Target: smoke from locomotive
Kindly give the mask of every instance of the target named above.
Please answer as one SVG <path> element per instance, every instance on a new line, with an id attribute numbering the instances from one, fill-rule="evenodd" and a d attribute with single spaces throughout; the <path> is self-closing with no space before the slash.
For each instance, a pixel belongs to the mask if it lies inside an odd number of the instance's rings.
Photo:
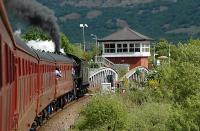
<path id="1" fill-rule="evenodd" d="M 49 33 L 53 40 L 55 44 L 55 52 L 58 53 L 60 52 L 60 43 L 59 28 L 58 24 L 56 22 L 56 18 L 53 11 L 39 3 L 35 0 L 9 0 L 8 5 L 8 9 L 12 9 L 15 15 L 27 21 L 32 25 L 38 26 L 38 27 L 42 28 L 45 32 Z"/>

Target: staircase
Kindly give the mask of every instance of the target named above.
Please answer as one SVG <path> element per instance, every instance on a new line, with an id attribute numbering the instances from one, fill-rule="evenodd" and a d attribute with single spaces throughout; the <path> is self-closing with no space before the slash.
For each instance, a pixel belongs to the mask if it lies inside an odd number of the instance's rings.
<path id="1" fill-rule="evenodd" d="M 96 63 L 101 66 L 105 67 L 114 68 L 115 64 L 109 60 L 104 57 L 100 56 L 95 56 L 95 63 Z"/>

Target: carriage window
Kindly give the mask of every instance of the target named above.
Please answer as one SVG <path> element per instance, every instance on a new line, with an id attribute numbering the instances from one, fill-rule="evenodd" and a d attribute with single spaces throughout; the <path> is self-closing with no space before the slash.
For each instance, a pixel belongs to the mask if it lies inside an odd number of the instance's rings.
<path id="1" fill-rule="evenodd" d="M 15 69 L 14 56 L 13 54 L 10 50 L 10 53 L 11 65 L 12 63 L 11 68 L 11 78 L 10 79 L 12 83 L 14 80 L 14 67 Z"/>
<path id="2" fill-rule="evenodd" d="M 33 62 L 30 62 L 30 74 L 33 74 L 34 67 L 33 66 Z"/>
<path id="3" fill-rule="evenodd" d="M 29 73 L 29 67 L 27 59 L 26 61 L 26 75 L 30 74 Z"/>
<path id="4" fill-rule="evenodd" d="M 43 73 L 45 73 L 45 65 L 43 65 Z"/>
<path id="5" fill-rule="evenodd" d="M 38 69 L 36 62 L 35 65 L 35 73 L 37 73 Z"/>
<path id="6" fill-rule="evenodd" d="M 28 73 L 27 66 L 27 61 L 25 59 L 25 75 L 29 74 Z"/>
<path id="7" fill-rule="evenodd" d="M 25 73 L 24 68 L 24 59 L 22 59 L 22 75 L 26 74 Z"/>
<path id="8" fill-rule="evenodd" d="M 17 60 L 17 58 L 13 55 L 15 54 L 12 54 L 13 60 L 13 81 L 14 81 L 16 76 L 17 70 L 15 69 L 17 69 L 15 65 Z"/>
<path id="9" fill-rule="evenodd" d="M 29 60 L 28 62 L 28 70 L 29 76 L 31 73 L 31 64 Z"/>
<path id="10" fill-rule="evenodd" d="M 18 65 L 19 71 L 18 69 L 19 73 L 19 76 L 21 76 L 21 61 L 19 57 L 18 59 L 18 63 L 19 67 Z"/>
<path id="11" fill-rule="evenodd" d="M 2 59 L 1 56 L 3 56 L 2 53 L 2 48 L 1 50 L 2 42 L 2 38 L 0 33 L 0 63 L 2 63 Z M 2 74 L 2 64 L 0 64 L 0 90 L 2 86 L 2 77 L 3 79 Z"/>
<path id="12" fill-rule="evenodd" d="M 9 52 L 10 66 L 10 71 L 9 69 L 10 73 L 9 82 L 10 84 L 12 82 L 13 74 L 13 64 L 12 53 L 10 49 L 9 48 Z"/>
<path id="13" fill-rule="evenodd" d="M 32 73 L 36 72 L 35 71 L 35 67 L 33 61 L 32 63 Z"/>
<path id="14" fill-rule="evenodd" d="M 2 47 L 1 49 L 2 45 L 2 38 L 0 33 L 0 63 L 2 63 L 2 59 L 1 56 L 3 56 L 2 53 Z M 0 76 L 0 90 L 2 86 L 2 77 L 3 79 L 2 74 L 2 64 L 0 64 L 0 73 L 1 71 Z"/>
<path id="15" fill-rule="evenodd" d="M 5 50 L 4 48 L 5 54 L 5 59 L 4 57 L 5 63 L 5 69 L 6 67 L 5 71 L 5 75 L 7 76 L 5 76 L 6 80 L 6 83 L 8 83 L 8 78 L 9 80 L 8 71 L 9 71 L 8 67 L 9 69 L 8 64 L 8 48 L 6 43 L 5 46 Z"/>

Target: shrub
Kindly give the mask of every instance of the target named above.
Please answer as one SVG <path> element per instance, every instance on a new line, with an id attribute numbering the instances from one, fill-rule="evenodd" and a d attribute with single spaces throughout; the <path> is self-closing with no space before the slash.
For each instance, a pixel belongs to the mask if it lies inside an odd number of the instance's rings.
<path id="1" fill-rule="evenodd" d="M 130 129 L 134 131 L 140 131 L 138 130 L 145 131 L 163 131 L 168 130 L 167 124 L 170 116 L 171 109 L 171 105 L 169 104 L 160 103 L 148 102 L 150 103 L 145 103 L 141 106 L 136 106 L 136 107 L 132 109 L 131 120 L 131 127 Z"/>
<path id="2" fill-rule="evenodd" d="M 81 114 L 81 120 L 80 118 L 77 124 L 79 130 L 107 130 L 108 128 L 117 130 L 121 130 L 126 128 L 127 124 L 127 109 L 120 100 L 116 96 L 104 95 L 100 95 L 92 98 L 92 99 L 88 104 L 87 106 Z"/>

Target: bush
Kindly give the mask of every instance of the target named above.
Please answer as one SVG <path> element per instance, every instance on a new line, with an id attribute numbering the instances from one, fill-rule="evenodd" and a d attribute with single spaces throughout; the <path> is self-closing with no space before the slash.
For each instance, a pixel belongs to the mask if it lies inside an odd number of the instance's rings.
<path id="1" fill-rule="evenodd" d="M 170 130 L 186 130 L 199 131 L 200 129 L 200 97 L 200 93 L 196 94 L 198 95 L 194 95 L 190 98 L 187 98 L 187 99 L 184 105 L 179 105 L 175 107 L 173 111 L 168 125 Z"/>
<path id="2" fill-rule="evenodd" d="M 141 106 L 136 106 L 136 107 L 132 109 L 131 120 L 131 127 L 130 129 L 134 131 L 159 131 L 157 130 L 162 131 L 168 130 L 167 124 L 170 116 L 171 109 L 171 105 L 169 104 L 160 103 L 148 102 L 150 103 L 145 103 Z"/>
<path id="3" fill-rule="evenodd" d="M 109 95 L 100 95 L 92 98 L 92 99 L 88 104 L 87 106 L 81 114 L 81 118 L 79 120 L 77 124 L 78 129 L 81 130 L 101 130 L 103 131 L 108 129 L 108 128 L 117 130 L 121 130 L 126 128 L 127 124 L 127 113 L 128 113 L 127 109 L 119 99 L 118 97 Z"/>

